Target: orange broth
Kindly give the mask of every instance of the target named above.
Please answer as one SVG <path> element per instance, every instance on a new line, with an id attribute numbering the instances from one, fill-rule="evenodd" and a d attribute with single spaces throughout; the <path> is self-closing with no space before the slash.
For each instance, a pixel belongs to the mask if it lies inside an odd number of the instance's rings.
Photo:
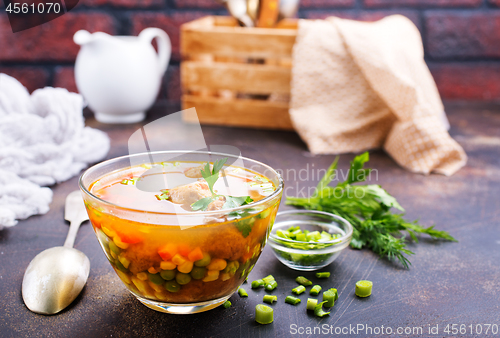
<path id="1" fill-rule="evenodd" d="M 102 247 L 113 268 L 129 290 L 138 296 L 160 302 L 179 303 L 192 303 L 213 300 L 229 295 L 234 292 L 250 272 L 265 245 L 279 206 L 279 199 L 272 199 L 252 208 L 252 203 L 262 200 L 276 190 L 274 184 L 264 176 L 247 169 L 230 166 L 225 167 L 214 188 L 218 195 L 249 196 L 254 200 L 245 211 L 234 217 L 223 209 L 209 215 L 189 210 L 189 206 L 176 204 L 156 198 L 161 192 L 149 192 L 136 189 L 137 178 L 147 179 L 148 166 L 136 166 L 105 175 L 91 185 L 90 190 L 94 195 L 111 204 L 86 203 L 90 219 Z M 203 179 L 185 177 L 184 170 L 203 164 L 195 162 L 179 162 L 167 164 L 167 170 L 153 175 L 163 175 L 169 189 Z M 163 214 L 171 214 L 174 221 L 167 224 L 160 222 Z M 140 217 L 130 217 L 128 211 L 141 210 Z M 177 219 L 189 219 L 187 224 L 175 222 L 177 213 L 183 213 Z"/>

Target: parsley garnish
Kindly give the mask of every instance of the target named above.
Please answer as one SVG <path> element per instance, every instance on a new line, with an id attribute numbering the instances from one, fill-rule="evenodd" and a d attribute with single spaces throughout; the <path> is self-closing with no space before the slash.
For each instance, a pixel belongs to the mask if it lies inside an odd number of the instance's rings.
<path id="1" fill-rule="evenodd" d="M 251 203 L 254 200 L 248 196 L 236 197 L 227 195 L 219 195 L 214 192 L 213 188 L 215 184 L 219 177 L 219 173 L 223 166 L 229 158 L 224 158 L 217 161 L 213 164 L 212 170 L 210 170 L 210 164 L 207 162 L 205 166 L 201 171 L 201 175 L 206 181 L 212 194 L 212 196 L 207 197 L 194 202 L 191 206 L 194 211 L 202 210 L 203 211 L 207 210 L 209 204 L 221 197 L 224 197 L 225 202 L 222 209 L 229 209 L 234 208 Z"/>
<path id="2" fill-rule="evenodd" d="M 404 219 L 402 214 L 397 214 L 390 211 L 392 207 L 404 212 L 404 210 L 395 199 L 379 185 L 358 185 L 354 186 L 351 184 L 365 181 L 371 169 L 364 169 L 364 165 L 369 159 L 368 151 L 354 158 L 351 164 L 346 181 L 339 183 L 334 187 L 328 186 L 335 177 L 338 159 L 337 157 L 318 184 L 315 194 L 308 198 L 299 198 L 295 197 L 287 198 L 287 204 L 310 209 L 327 211 L 342 217 L 349 221 L 354 228 L 351 246 L 356 249 L 367 247 L 379 255 L 391 259 L 398 259 L 405 268 L 409 267 L 410 262 L 406 256 L 415 254 L 406 248 L 407 241 L 403 235 L 406 231 L 414 241 L 418 242 L 417 234 L 426 234 L 436 239 L 442 239 L 456 241 L 448 232 L 436 230 L 433 226 L 427 228 L 420 225 L 415 221 L 410 223 Z"/>

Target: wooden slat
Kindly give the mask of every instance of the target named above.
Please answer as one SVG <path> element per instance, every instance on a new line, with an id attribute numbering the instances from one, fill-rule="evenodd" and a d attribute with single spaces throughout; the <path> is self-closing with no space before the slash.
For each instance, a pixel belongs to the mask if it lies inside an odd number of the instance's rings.
<path id="1" fill-rule="evenodd" d="M 270 129 L 293 130 L 293 126 L 289 116 L 288 110 L 289 106 L 288 103 L 253 100 L 245 100 L 241 99 L 233 100 L 226 100 L 215 98 L 204 98 L 188 95 L 182 96 L 182 106 L 184 110 L 195 106 L 200 124 L 207 124 L 246 127 L 265 129 Z M 188 114 L 184 114 L 183 119 L 187 122 L 196 122 Z"/>
<path id="2" fill-rule="evenodd" d="M 239 92 L 260 94 L 279 93 L 290 93 L 291 68 L 277 66 L 250 64 L 226 63 L 214 63 L 206 64 L 194 61 L 184 61 L 181 65 L 181 82 L 184 90 L 198 90 L 204 88 L 217 90 L 220 89 L 228 89 Z"/>
<path id="3" fill-rule="evenodd" d="M 206 27 L 210 21 L 214 24 L 215 20 L 212 16 L 210 19 L 205 18 L 181 25 L 181 39 L 180 44 L 181 54 L 184 56 L 192 54 L 209 54 L 229 56 L 260 57 L 290 57 L 297 33 L 296 29 L 266 28 L 256 28 L 217 26 Z"/>

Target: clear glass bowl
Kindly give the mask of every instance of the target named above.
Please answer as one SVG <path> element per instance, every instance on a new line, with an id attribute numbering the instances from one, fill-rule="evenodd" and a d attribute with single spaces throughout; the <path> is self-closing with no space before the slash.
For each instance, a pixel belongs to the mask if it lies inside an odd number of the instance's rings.
<path id="1" fill-rule="evenodd" d="M 229 162 L 238 158 L 233 155 L 209 152 L 188 152 L 166 151 L 125 156 L 106 161 L 89 168 L 80 178 L 79 184 L 89 216 L 98 240 L 111 265 L 128 290 L 140 301 L 147 306 L 158 311 L 181 314 L 202 312 L 218 306 L 227 300 L 245 280 L 259 257 L 266 243 L 277 213 L 283 190 L 283 181 L 279 173 L 265 164 L 245 158 L 239 158 L 239 165 L 265 176 L 274 183 L 276 190 L 270 195 L 255 203 L 231 209 L 206 212 L 166 213 L 127 208 L 111 203 L 96 196 L 91 192 L 91 185 L 102 177 L 117 174 L 122 170 L 141 163 L 148 164 L 152 157 L 155 162 L 172 161 L 172 157 L 177 161 L 214 162 L 225 157 L 229 158 Z M 178 290 L 173 289 L 172 280 L 178 280 L 178 270 L 182 262 L 174 268 L 165 260 L 165 256 L 173 246 L 174 253 L 179 253 L 180 259 L 190 260 L 190 253 L 199 248 L 203 254 L 208 253 L 212 263 L 216 260 L 225 266 L 222 270 L 213 269 L 208 266 L 197 270 L 197 275 L 188 272 L 189 277 L 182 275 L 183 279 Z M 160 255 L 159 249 L 167 252 Z M 234 217 L 236 211 L 240 216 Z"/>
<path id="2" fill-rule="evenodd" d="M 341 251 L 349 245 L 352 239 L 353 229 L 350 223 L 341 217 L 327 212 L 308 210 L 291 210 L 277 213 L 276 220 L 269 238 L 269 244 L 277 258 L 286 266 L 295 270 L 304 271 L 312 271 L 320 269 L 330 264 L 337 258 Z M 279 230 L 286 230 L 292 226 L 300 226 L 301 230 L 318 231 L 325 231 L 331 234 L 340 234 L 340 237 L 330 241 L 320 242 L 303 242 L 280 237 L 275 233 Z"/>

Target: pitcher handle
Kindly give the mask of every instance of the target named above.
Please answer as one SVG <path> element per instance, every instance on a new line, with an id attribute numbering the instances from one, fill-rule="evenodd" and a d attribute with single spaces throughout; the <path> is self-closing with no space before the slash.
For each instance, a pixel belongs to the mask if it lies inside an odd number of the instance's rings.
<path id="1" fill-rule="evenodd" d="M 166 70 L 170 59 L 171 53 L 171 42 L 167 33 L 162 30 L 158 28 L 147 28 L 142 30 L 138 37 L 141 39 L 147 41 L 151 43 L 153 39 L 156 39 L 158 47 L 158 56 L 161 73 L 162 76 Z"/>

